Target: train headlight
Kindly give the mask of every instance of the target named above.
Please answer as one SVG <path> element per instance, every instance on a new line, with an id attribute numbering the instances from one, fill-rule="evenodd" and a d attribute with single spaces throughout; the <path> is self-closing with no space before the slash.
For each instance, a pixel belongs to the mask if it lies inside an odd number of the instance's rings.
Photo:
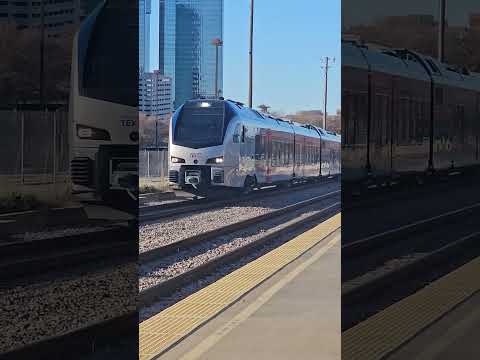
<path id="1" fill-rule="evenodd" d="M 77 127 L 77 135 L 80 139 L 99 140 L 104 140 L 108 141 L 112 139 L 108 131 L 106 130 L 78 124 Z"/>
<path id="2" fill-rule="evenodd" d="M 172 156 L 171 157 L 171 162 L 174 163 L 185 163 L 185 160 L 184 159 Z"/>
<path id="3" fill-rule="evenodd" d="M 221 156 L 217 157 L 208 159 L 206 163 L 209 164 L 221 164 L 225 161 L 224 160 L 223 156 Z"/>

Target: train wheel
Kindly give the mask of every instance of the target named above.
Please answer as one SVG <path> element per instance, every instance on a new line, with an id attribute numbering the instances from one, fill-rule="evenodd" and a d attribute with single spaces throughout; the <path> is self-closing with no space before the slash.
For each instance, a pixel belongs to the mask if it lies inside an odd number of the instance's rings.
<path id="1" fill-rule="evenodd" d="M 246 195 L 252 192 L 256 186 L 257 185 L 257 181 L 255 176 L 247 176 L 245 180 L 243 189 L 242 190 L 242 194 Z"/>

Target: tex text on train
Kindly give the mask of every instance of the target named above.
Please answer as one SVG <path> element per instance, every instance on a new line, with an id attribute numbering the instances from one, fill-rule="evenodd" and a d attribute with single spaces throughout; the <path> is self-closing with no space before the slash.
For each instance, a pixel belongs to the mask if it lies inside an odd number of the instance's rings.
<path id="1" fill-rule="evenodd" d="M 169 147 L 170 160 L 169 165 L 169 186 L 195 192 L 208 191 L 219 187 L 239 190 L 246 193 L 258 187 L 272 185 L 288 185 L 299 180 L 310 180 L 339 175 L 341 171 L 340 135 L 312 125 L 295 123 L 258 112 L 236 101 L 220 99 L 210 100 L 199 99 L 188 101 L 177 109 L 173 115 L 170 124 Z"/>

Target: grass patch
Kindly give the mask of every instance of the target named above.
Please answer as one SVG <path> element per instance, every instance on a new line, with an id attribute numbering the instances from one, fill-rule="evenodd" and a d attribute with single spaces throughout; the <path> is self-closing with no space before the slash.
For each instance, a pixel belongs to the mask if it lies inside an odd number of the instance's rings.
<path id="1" fill-rule="evenodd" d="M 168 181 L 166 178 L 162 178 L 158 177 L 159 178 L 140 178 L 139 181 L 139 190 L 141 194 L 148 193 L 164 192 L 168 190 L 169 189 L 168 185 Z"/>

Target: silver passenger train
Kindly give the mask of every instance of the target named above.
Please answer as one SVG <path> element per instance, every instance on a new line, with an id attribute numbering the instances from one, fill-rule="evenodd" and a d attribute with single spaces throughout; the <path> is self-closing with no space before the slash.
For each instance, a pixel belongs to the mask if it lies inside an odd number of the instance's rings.
<path id="1" fill-rule="evenodd" d="M 298 180 L 316 179 L 340 174 L 341 170 L 340 135 L 315 126 L 300 124 L 263 114 L 245 106 L 241 103 L 229 100 L 200 100 L 189 100 L 172 115 L 170 127 L 169 149 L 170 153 L 169 184 L 174 187 L 199 192 L 216 187 L 236 188 L 248 192 L 256 187 L 274 184 L 288 184 Z"/>

